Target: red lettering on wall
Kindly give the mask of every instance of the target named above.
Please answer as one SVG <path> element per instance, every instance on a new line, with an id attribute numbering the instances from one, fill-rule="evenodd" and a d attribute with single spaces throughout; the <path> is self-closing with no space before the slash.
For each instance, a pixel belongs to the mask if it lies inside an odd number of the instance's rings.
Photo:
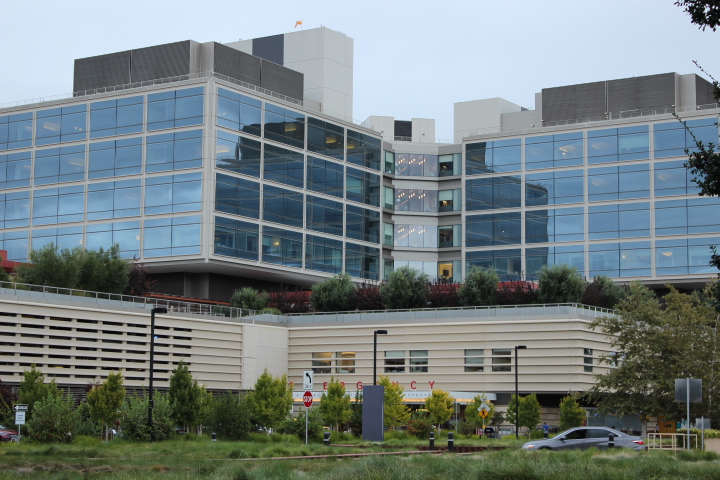
<path id="1" fill-rule="evenodd" d="M 340 382 L 341 387 L 345 387 L 345 382 Z"/>
<path id="2" fill-rule="evenodd" d="M 432 391 L 435 381 L 429 381 L 430 388 Z"/>
<path id="3" fill-rule="evenodd" d="M 412 390 L 416 389 L 416 385 L 415 387 L 416 381 L 411 381 L 410 386 Z"/>
<path id="4" fill-rule="evenodd" d="M 326 390 L 327 390 L 328 384 L 328 382 L 323 382 L 323 389 Z"/>
<path id="5" fill-rule="evenodd" d="M 356 383 L 356 389 L 361 390 L 363 387 L 363 385 L 361 381 L 360 381 Z"/>

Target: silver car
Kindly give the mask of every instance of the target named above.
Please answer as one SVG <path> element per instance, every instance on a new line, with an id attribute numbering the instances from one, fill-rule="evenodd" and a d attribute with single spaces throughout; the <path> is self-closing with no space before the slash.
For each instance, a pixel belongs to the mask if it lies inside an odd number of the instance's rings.
<path id="1" fill-rule="evenodd" d="M 535 440 L 525 443 L 522 448 L 528 450 L 541 450 L 545 449 L 550 450 L 579 449 L 583 450 L 591 448 L 606 449 L 608 446 L 610 434 L 614 436 L 613 440 L 616 447 L 626 448 L 636 450 L 645 450 L 644 442 L 642 437 L 629 435 L 620 431 L 606 427 L 577 427 L 561 432 L 552 438 Z"/>

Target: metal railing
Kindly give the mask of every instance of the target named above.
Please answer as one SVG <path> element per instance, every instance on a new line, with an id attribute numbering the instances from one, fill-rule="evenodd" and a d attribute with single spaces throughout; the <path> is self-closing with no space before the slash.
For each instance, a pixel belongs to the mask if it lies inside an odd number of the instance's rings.
<path id="1" fill-rule="evenodd" d="M 687 113 L 703 110 L 720 109 L 720 104 L 714 103 L 711 104 L 683 107 L 670 106 L 651 109 L 643 109 L 629 110 L 617 112 L 608 112 L 607 114 L 599 116 L 555 121 L 542 122 L 543 127 L 568 125 L 604 121 L 610 120 L 650 116 Z"/>
<path id="2" fill-rule="evenodd" d="M 648 433 L 648 439 L 647 446 L 648 450 L 671 450 L 676 451 L 686 449 L 685 444 L 688 435 L 685 433 Z M 695 449 L 700 448 L 699 438 L 697 434 L 690 434 L 690 446 Z"/>

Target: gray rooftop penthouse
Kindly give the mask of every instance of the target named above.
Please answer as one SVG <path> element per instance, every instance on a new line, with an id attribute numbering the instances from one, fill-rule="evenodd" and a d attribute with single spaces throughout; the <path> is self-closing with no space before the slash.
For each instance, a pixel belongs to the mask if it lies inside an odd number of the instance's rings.
<path id="1" fill-rule="evenodd" d="M 622 282 L 637 280 L 658 288 L 667 283 L 690 288 L 701 285 L 716 272 L 708 266 L 711 245 L 720 243 L 720 205 L 717 198 L 700 197 L 684 166 L 685 148 L 695 148 L 691 137 L 671 114 L 677 112 L 702 141 L 718 144 L 717 105 L 712 103 L 710 83 L 695 75 L 664 74 L 545 89 L 536 95 L 536 110 L 528 110 L 499 98 L 455 104 L 455 141 L 436 143 L 433 120 L 372 116 L 362 126 L 352 119 L 352 39 L 325 27 L 227 44 L 186 41 L 75 60 L 75 93 L 65 98 L 0 108 L 0 201 L 3 211 L 0 245 L 13 261 L 26 261 L 29 251 L 51 243 L 63 247 L 106 248 L 117 242 L 128 259 L 137 256 L 158 278 L 157 292 L 226 301 L 233 290 L 245 285 L 264 288 L 283 283 L 305 287 L 344 271 L 356 281 L 380 281 L 401 265 L 413 266 L 435 278 L 458 281 L 472 265 L 496 268 L 503 279 L 533 278 L 542 266 L 567 262 L 589 278 L 601 273 Z"/>

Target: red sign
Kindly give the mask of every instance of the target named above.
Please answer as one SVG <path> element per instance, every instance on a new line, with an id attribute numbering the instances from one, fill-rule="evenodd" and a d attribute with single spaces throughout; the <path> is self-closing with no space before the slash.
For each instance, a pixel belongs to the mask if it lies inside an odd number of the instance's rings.
<path id="1" fill-rule="evenodd" d="M 303 398 L 303 402 L 306 408 L 307 407 L 311 407 L 313 403 L 313 397 L 311 392 L 307 390 L 304 394 Z"/>

